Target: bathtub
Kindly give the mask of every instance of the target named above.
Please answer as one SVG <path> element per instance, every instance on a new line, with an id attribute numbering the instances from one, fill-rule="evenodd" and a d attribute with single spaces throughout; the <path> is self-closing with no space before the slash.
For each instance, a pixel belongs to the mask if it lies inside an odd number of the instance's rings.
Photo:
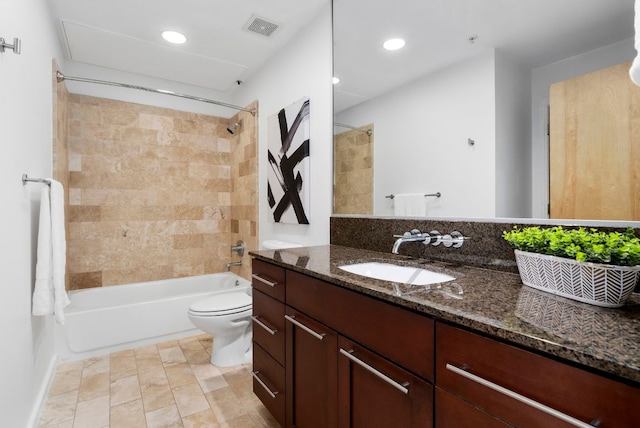
<path id="1" fill-rule="evenodd" d="M 72 360 L 81 359 L 202 333 L 188 319 L 188 309 L 191 303 L 201 298 L 216 294 L 234 292 L 240 288 L 251 295 L 251 283 L 231 272 L 204 275 L 72 291 L 68 294 L 71 302 L 65 309 L 65 325 L 56 325 L 56 351 L 60 360 Z"/>

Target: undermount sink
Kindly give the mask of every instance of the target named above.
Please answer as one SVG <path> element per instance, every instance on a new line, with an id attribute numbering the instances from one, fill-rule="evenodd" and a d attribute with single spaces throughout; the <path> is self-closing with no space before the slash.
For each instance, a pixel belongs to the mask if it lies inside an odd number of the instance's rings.
<path id="1" fill-rule="evenodd" d="M 390 263 L 374 262 L 367 262 L 337 266 L 342 270 L 359 275 L 371 278 L 413 285 L 422 285 L 435 284 L 450 281 L 457 278 L 449 275 L 431 271 L 426 269 L 408 266 L 403 266 Z"/>

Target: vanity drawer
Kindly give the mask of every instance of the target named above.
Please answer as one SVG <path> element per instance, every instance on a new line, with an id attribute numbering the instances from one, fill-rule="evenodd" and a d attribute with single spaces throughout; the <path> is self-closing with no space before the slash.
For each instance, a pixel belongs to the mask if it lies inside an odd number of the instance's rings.
<path id="1" fill-rule="evenodd" d="M 335 330 L 372 350 L 388 359 L 428 380 L 433 380 L 433 345 L 434 323 L 432 319 L 375 299 L 293 271 L 287 271 L 287 279 L 286 300 L 287 304 L 314 318 Z"/>
<path id="2" fill-rule="evenodd" d="M 282 303 L 257 290 L 253 290 L 253 341 L 259 345 L 282 365 L 284 366 L 285 358 L 285 305 Z"/>
<path id="3" fill-rule="evenodd" d="M 254 343 L 253 352 L 253 366 L 252 370 L 253 384 L 253 391 L 256 395 L 283 428 L 285 425 L 285 406 L 286 402 L 285 391 L 285 369 L 263 349 Z"/>
<path id="4" fill-rule="evenodd" d="M 253 288 L 259 290 L 280 301 L 285 302 L 285 269 L 281 267 L 267 263 L 256 259 L 252 259 L 252 284 Z"/>
<path id="5" fill-rule="evenodd" d="M 495 416 L 517 426 L 528 427 L 548 426 L 559 427 L 575 426 L 549 413 L 549 408 L 582 422 L 587 426 L 597 419 L 599 428 L 635 427 L 640 417 L 640 389 L 537 354 L 438 322 L 436 326 L 436 385 Z M 543 405 L 544 409 L 531 402 L 526 403 L 513 397 L 511 392 Z"/>

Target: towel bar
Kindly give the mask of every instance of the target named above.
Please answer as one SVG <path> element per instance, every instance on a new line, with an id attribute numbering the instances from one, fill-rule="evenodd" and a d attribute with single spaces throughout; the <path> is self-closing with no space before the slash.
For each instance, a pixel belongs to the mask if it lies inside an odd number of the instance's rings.
<path id="1" fill-rule="evenodd" d="M 27 182 L 35 182 L 44 183 L 48 185 L 52 184 L 51 183 L 51 181 L 47 179 L 41 178 L 29 178 L 27 174 L 23 174 L 22 177 L 22 182 L 24 186 Z"/>
<path id="2" fill-rule="evenodd" d="M 437 197 L 441 197 L 441 193 L 439 192 L 431 194 L 424 194 L 425 197 L 431 197 L 429 196 Z M 385 198 L 394 199 L 395 197 L 394 193 L 389 195 L 386 195 Z"/>

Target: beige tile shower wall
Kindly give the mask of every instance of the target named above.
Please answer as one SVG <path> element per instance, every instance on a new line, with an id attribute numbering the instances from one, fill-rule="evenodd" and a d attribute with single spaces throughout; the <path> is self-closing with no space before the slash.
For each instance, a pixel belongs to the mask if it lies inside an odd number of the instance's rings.
<path id="1" fill-rule="evenodd" d="M 246 251 L 258 250 L 258 184 L 257 167 L 258 162 L 257 153 L 257 131 L 256 126 L 257 118 L 246 112 L 241 112 L 233 118 L 232 122 L 242 120 L 243 124 L 239 133 L 234 134 L 231 140 L 231 176 L 232 186 L 231 199 L 232 203 L 231 210 L 231 241 L 235 244 L 239 239 L 245 242 Z M 242 260 L 243 265 L 239 268 L 232 268 L 232 270 L 247 279 L 250 279 L 251 267 L 250 258 L 246 252 Z M 257 109 L 257 101 L 247 107 Z M 233 261 L 241 260 L 234 252 Z"/>
<path id="2" fill-rule="evenodd" d="M 373 128 L 373 124 L 358 129 L 334 135 L 334 214 L 373 214 L 373 135 L 369 136 L 365 131 Z"/>
<path id="3" fill-rule="evenodd" d="M 72 94 L 69 98 L 69 217 L 68 270 L 71 289 L 94 287 L 220 272 L 230 260 L 229 249 L 231 241 L 231 187 L 230 142 L 226 129 L 228 119 Z"/>

